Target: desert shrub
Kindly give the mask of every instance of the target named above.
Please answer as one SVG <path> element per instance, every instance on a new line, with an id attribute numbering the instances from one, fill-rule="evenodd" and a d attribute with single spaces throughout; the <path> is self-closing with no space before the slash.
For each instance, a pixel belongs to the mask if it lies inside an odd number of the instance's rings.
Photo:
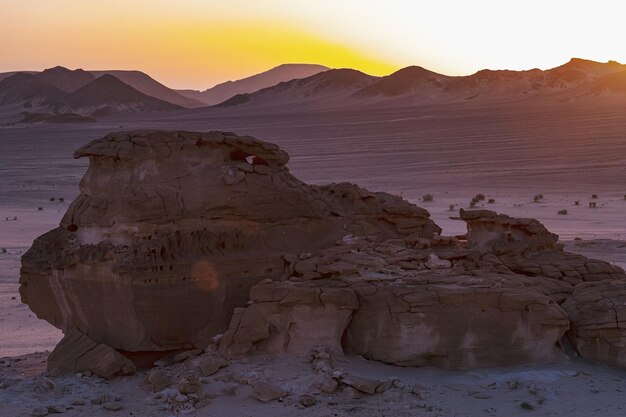
<path id="1" fill-rule="evenodd" d="M 454 204 L 450 204 L 449 206 L 449 210 L 452 211 L 454 211 L 455 207 L 455 206 Z"/>
<path id="2" fill-rule="evenodd" d="M 427 194 L 422 196 L 422 201 L 427 202 L 432 202 L 434 199 L 433 195 L 429 194 Z"/>
<path id="3" fill-rule="evenodd" d="M 43 209 L 43 207 L 38 207 L 38 211 L 42 211 Z"/>
<path id="4" fill-rule="evenodd" d="M 595 202 L 589 202 L 588 207 L 591 208 L 597 208 L 597 203 Z"/>
<path id="5" fill-rule="evenodd" d="M 476 206 L 477 202 L 476 200 L 472 199 L 469 204 L 469 207 L 474 208 Z"/>
<path id="6" fill-rule="evenodd" d="M 490 198 L 489 200 L 488 198 L 488 203 L 491 204 L 495 203 L 495 199 L 494 198 Z"/>
<path id="7" fill-rule="evenodd" d="M 63 197 L 59 197 L 58 200 L 60 202 L 64 202 L 64 198 Z"/>
<path id="8" fill-rule="evenodd" d="M 598 197 L 598 195 L 596 194 L 592 194 L 591 198 L 593 199 L 597 199 Z"/>
<path id="9" fill-rule="evenodd" d="M 624 196 L 624 200 L 626 200 L 626 193 Z"/>
<path id="10" fill-rule="evenodd" d="M 579 206 L 580 204 L 580 200 L 579 202 L 578 200 L 574 202 L 575 206 Z"/>
<path id="11" fill-rule="evenodd" d="M 1 248 L 0 251 L 0 253 L 7 253 L 7 249 L 5 248 Z"/>
<path id="12" fill-rule="evenodd" d="M 49 201 L 52 202 L 54 202 L 56 200 L 55 197 L 50 197 Z"/>
<path id="13" fill-rule="evenodd" d="M 480 193 L 478 194 L 474 197 L 475 200 L 480 201 L 485 200 L 485 198 L 484 194 Z"/>
<path id="14" fill-rule="evenodd" d="M 543 199 L 543 195 L 542 194 L 538 194 L 533 197 L 533 202 L 537 203 L 538 202 L 542 200 Z"/>
<path id="15" fill-rule="evenodd" d="M 520 407 L 525 410 L 534 410 L 534 406 L 530 403 L 525 401 L 521 403 L 520 402 Z"/>
<path id="16" fill-rule="evenodd" d="M 562 209 L 558 211 L 558 214 L 563 215 L 567 215 L 568 213 L 569 212 L 565 209 Z"/>

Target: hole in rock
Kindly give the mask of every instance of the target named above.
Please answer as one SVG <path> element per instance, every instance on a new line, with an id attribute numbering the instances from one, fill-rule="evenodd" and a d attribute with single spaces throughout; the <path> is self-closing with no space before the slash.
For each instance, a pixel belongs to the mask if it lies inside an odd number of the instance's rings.
<path id="1" fill-rule="evenodd" d="M 235 149 L 230 152 L 229 156 L 231 160 L 241 161 L 243 162 L 247 162 L 246 158 L 251 155 L 246 152 L 239 149 Z"/>

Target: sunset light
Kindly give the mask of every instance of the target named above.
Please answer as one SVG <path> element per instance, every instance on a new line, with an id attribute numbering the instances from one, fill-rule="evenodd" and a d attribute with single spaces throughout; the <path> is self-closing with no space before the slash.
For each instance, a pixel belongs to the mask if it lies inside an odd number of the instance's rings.
<path id="1" fill-rule="evenodd" d="M 322 64 L 332 68 L 352 67 L 374 75 L 384 75 L 407 65 L 419 65 L 447 75 L 466 75 L 483 68 L 502 69 L 529 69 L 529 64 L 547 69 L 576 56 L 599 61 L 626 61 L 622 16 L 612 1 L 597 1 L 592 8 L 580 2 L 554 1 L 550 2 L 532 1 L 510 3 L 493 0 L 433 2 L 395 0 L 365 3 L 356 0 L 307 2 L 283 0 L 253 1 L 186 1 L 158 0 L 118 1 L 84 1 L 72 0 L 15 2 L 3 0 L 0 18 L 0 55 L 12 57 L 0 60 L 0 71 L 39 70 L 56 65 L 94 69 L 127 68 L 149 72 L 167 85 L 178 88 L 207 88 L 215 83 L 256 73 L 286 62 Z"/>

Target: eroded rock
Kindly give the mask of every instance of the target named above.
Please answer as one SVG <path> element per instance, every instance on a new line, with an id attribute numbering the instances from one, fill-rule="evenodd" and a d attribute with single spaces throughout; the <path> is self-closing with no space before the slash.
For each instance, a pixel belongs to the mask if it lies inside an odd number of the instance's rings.
<path id="1" fill-rule="evenodd" d="M 429 218 L 428 213 L 395 196 L 383 193 L 373 193 L 348 183 L 319 187 L 306 185 L 291 175 L 285 166 L 289 156 L 273 144 L 221 132 L 200 133 L 188 132 L 139 131 L 126 133 L 112 133 L 79 149 L 74 157 L 88 157 L 91 164 L 80 185 L 80 194 L 70 206 L 59 227 L 37 238 L 22 260 L 20 293 L 23 301 L 40 317 L 65 331 L 74 327 L 86 333 L 96 342 L 127 351 L 155 351 L 185 349 L 206 345 L 210 337 L 226 329 L 234 308 L 246 304 L 251 286 L 263 280 L 280 280 L 289 264 L 284 259 L 322 248 L 350 233 L 366 233 L 397 237 L 410 233 L 427 238 L 440 230 Z M 346 266 L 335 264 L 322 273 L 343 273 Z M 99 303 L 85 303 L 93 299 Z"/>
<path id="2" fill-rule="evenodd" d="M 69 331 L 50 354 L 48 358 L 48 370 L 54 374 L 72 374 L 87 371 L 104 378 L 108 378 L 118 375 L 127 375 L 135 372 L 135 365 L 128 359 L 113 349 L 103 344 L 98 344 L 76 329 Z"/>
<path id="3" fill-rule="evenodd" d="M 590 282 L 577 285 L 574 289 L 573 295 L 563 304 L 563 308 L 568 312 L 572 323 L 570 338 L 578 352 L 584 357 L 605 362 L 617 366 L 626 367 L 626 280 L 608 280 L 597 282 Z"/>

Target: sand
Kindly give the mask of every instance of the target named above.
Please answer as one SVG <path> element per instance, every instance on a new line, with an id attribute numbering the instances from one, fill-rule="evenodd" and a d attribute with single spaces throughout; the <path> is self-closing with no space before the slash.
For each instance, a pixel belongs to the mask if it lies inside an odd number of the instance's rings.
<path id="1" fill-rule="evenodd" d="M 320 108 L 313 111 L 284 110 L 279 114 L 198 109 L 186 112 L 114 117 L 88 126 L 58 126 L 0 127 L 0 358 L 0 416 L 30 415 L 35 406 L 57 404 L 74 407 L 64 412 L 66 416 L 107 415 L 111 412 L 89 402 L 100 392 L 118 393 L 122 407 L 118 415 L 170 416 L 172 411 L 159 411 L 160 403 L 141 385 L 142 375 L 110 381 L 72 376 L 53 380 L 54 389 L 41 388 L 46 354 L 62 336 L 58 330 L 35 317 L 18 299 L 19 258 L 37 236 L 56 226 L 76 192 L 87 161 L 71 159 L 73 149 L 110 131 L 137 128 L 165 128 L 195 130 L 229 130 L 277 143 L 291 154 L 290 169 L 302 180 L 313 183 L 352 181 L 369 188 L 399 194 L 428 210 L 447 235 L 464 233 L 464 223 L 450 219 L 479 192 L 496 201 L 478 205 L 510 215 L 537 218 L 565 241 L 566 249 L 626 266 L 626 115 L 617 106 L 564 103 L 560 106 L 528 106 L 513 102 L 503 105 L 471 105 L 457 104 L 331 112 Z M 430 415 L 437 416 L 516 415 L 621 416 L 626 414 L 625 371 L 570 358 L 549 366 L 490 369 L 466 372 L 391 367 L 350 357 L 341 366 L 359 374 L 397 376 L 408 386 L 417 383 L 424 387 L 424 399 L 398 389 L 402 394 L 368 396 L 361 399 L 318 397 L 319 403 L 311 408 L 297 409 L 297 394 L 266 405 L 250 397 L 250 387 L 241 385 L 234 396 L 221 395 L 194 416 L 292 415 L 315 416 L 399 416 Z M 273 364 L 263 357 L 253 357 L 250 363 L 229 366 L 242 372 L 263 372 L 275 384 L 304 384 L 311 375 L 310 366 L 298 358 L 277 358 Z M 435 196 L 432 202 L 419 201 L 425 193 Z M 219 391 L 220 384 L 210 379 L 207 384 Z M 521 402 L 528 402 L 535 411 L 522 409 Z M 540 202 L 532 202 L 535 194 L 544 194 Z M 71 406 L 73 401 L 82 399 L 87 404 Z M 597 209 L 588 208 L 589 201 L 597 202 Z M 568 215 L 557 213 L 566 208 Z"/>

